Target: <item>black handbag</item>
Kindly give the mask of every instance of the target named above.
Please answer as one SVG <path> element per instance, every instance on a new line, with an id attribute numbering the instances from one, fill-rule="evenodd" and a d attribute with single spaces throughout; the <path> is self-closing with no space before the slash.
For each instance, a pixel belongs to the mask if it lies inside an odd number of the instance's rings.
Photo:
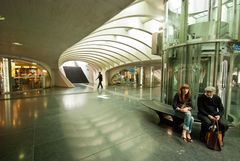
<path id="1" fill-rule="evenodd" d="M 218 121 L 214 121 L 213 124 L 210 129 L 206 134 L 206 138 L 205 136 L 206 142 L 206 146 L 211 149 L 219 151 L 221 151 L 223 144 L 222 137 L 222 133 L 223 132 L 219 131 Z M 216 128 L 215 130 L 215 126 L 216 124 Z"/>

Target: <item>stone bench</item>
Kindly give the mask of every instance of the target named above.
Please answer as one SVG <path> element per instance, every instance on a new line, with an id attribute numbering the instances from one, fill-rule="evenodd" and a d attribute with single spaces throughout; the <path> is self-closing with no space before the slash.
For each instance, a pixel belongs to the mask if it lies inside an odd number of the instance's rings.
<path id="1" fill-rule="evenodd" d="M 164 104 L 159 102 L 160 101 L 152 100 L 142 100 L 141 103 L 147 107 L 153 110 L 157 113 L 159 117 L 161 122 L 164 122 L 171 125 L 172 127 L 177 128 L 183 123 L 183 119 L 178 117 L 174 115 L 174 113 L 173 109 L 171 105 Z M 197 112 L 194 112 L 193 110 L 192 115 L 194 118 L 194 122 L 201 122 L 197 117 Z"/>

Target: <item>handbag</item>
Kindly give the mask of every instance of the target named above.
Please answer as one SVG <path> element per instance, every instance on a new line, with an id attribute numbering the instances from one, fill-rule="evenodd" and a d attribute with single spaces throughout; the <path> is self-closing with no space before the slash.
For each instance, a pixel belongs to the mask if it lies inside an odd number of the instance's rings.
<path id="1" fill-rule="evenodd" d="M 181 109 L 188 108 L 189 111 L 193 110 L 192 109 L 189 105 L 188 107 L 185 101 L 180 107 Z"/>
<path id="2" fill-rule="evenodd" d="M 218 121 L 214 121 L 213 124 L 210 129 L 206 134 L 206 146 L 211 149 L 219 151 L 221 151 L 223 144 L 222 136 L 222 132 L 220 131 L 219 130 Z M 215 128 L 216 126 L 216 130 Z"/>
<path id="3" fill-rule="evenodd" d="M 186 102 L 184 102 L 181 106 L 180 108 L 182 109 L 186 107 Z"/>

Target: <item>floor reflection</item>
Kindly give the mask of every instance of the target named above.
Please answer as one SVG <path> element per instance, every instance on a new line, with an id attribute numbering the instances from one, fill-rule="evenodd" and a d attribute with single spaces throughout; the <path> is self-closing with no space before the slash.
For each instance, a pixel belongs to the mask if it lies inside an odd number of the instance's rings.
<path id="1" fill-rule="evenodd" d="M 125 161 L 134 160 L 140 161 L 163 160 L 177 160 L 181 161 L 190 160 L 198 160 L 195 158 L 200 158 L 206 161 L 215 160 L 226 160 L 231 157 L 233 160 L 237 160 L 240 156 L 238 152 L 239 146 L 239 128 L 233 134 L 230 128 L 227 134 L 223 152 L 216 156 L 200 142 L 196 141 L 191 144 L 184 144 L 180 137 L 180 132 L 176 132 L 170 127 L 160 122 L 156 114 L 151 110 L 142 105 L 138 100 L 155 98 L 155 89 L 147 90 L 143 88 L 142 91 L 135 89 L 133 90 L 120 87 L 110 90 L 96 90 L 93 92 L 86 92 L 84 88 L 82 93 L 76 89 L 70 89 L 73 93 L 69 93 L 69 89 L 63 90 L 47 91 L 48 95 L 44 95 L 37 97 L 5 100 L 0 102 L 2 108 L 0 108 L 0 144 L 0 160 L 15 161 L 19 160 L 48 161 L 58 160 L 59 161 L 70 161 L 81 160 L 85 161 L 94 160 L 98 161 L 103 160 Z M 200 126 L 194 123 L 193 139 L 197 138 Z"/>

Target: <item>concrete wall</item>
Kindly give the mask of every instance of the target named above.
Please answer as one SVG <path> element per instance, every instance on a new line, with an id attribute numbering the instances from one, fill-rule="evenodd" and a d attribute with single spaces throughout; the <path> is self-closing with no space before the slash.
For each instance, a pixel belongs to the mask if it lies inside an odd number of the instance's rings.
<path id="1" fill-rule="evenodd" d="M 55 69 L 51 69 L 51 86 L 54 87 L 52 86 L 63 87 L 74 87 L 74 86 L 63 74 L 59 69 L 59 68 Z"/>

